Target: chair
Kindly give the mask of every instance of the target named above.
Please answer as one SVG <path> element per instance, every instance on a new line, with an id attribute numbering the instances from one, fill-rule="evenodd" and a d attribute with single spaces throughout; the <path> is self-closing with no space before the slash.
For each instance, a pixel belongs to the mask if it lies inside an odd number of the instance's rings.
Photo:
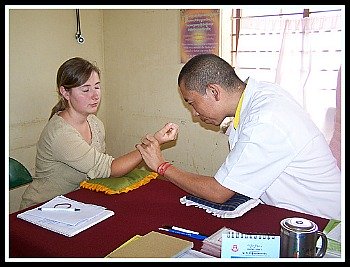
<path id="1" fill-rule="evenodd" d="M 10 157 L 9 160 L 9 177 L 10 181 L 9 185 L 11 189 L 27 184 L 33 181 L 32 177 L 30 173 L 25 166 L 15 159 Z"/>

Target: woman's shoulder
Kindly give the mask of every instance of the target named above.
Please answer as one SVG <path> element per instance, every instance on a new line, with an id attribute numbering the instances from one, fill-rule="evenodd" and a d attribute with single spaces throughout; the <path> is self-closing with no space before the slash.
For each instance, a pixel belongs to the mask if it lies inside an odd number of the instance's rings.
<path id="1" fill-rule="evenodd" d="M 69 134 L 69 132 L 74 133 L 75 131 L 76 130 L 61 117 L 56 114 L 54 114 L 47 123 L 44 128 L 42 132 L 42 135 L 47 135 L 51 137 L 52 138 L 59 136 L 57 135 L 65 134 Z"/>
<path id="2" fill-rule="evenodd" d="M 102 122 L 101 119 L 100 119 L 94 114 L 89 114 L 88 117 L 89 120 L 97 121 Z"/>
<path id="3" fill-rule="evenodd" d="M 88 117 L 88 121 L 91 122 L 95 123 L 100 129 L 101 127 L 104 128 L 104 125 L 101 119 L 100 119 L 94 114 L 90 114 Z"/>

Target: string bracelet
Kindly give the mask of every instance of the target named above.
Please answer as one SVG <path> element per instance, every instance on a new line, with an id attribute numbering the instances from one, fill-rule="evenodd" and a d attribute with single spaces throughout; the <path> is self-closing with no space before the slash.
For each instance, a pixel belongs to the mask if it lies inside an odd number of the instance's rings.
<path id="1" fill-rule="evenodd" d="M 161 163 L 157 169 L 157 173 L 158 173 L 163 176 L 164 176 L 165 172 L 172 164 L 168 162 L 163 162 L 162 165 Z"/>
<path id="2" fill-rule="evenodd" d="M 158 166 L 157 171 L 157 173 L 160 173 L 160 171 L 163 167 L 163 166 L 169 162 L 166 161 L 164 162 Z"/>

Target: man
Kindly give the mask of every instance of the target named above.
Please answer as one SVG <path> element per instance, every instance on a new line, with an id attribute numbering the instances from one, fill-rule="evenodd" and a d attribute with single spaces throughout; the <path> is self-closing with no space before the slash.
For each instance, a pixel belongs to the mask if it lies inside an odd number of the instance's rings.
<path id="1" fill-rule="evenodd" d="M 233 197 L 236 192 L 255 199 L 259 198 L 263 203 L 327 218 L 340 218 L 341 208 L 340 171 L 323 135 L 298 103 L 285 91 L 277 85 L 265 82 L 258 82 L 251 78 L 244 82 L 239 79 L 232 66 L 219 57 L 213 54 L 201 54 L 190 59 L 183 67 L 178 77 L 178 83 L 183 99 L 191 106 L 193 116 L 198 116 L 203 122 L 219 126 L 226 117 L 235 117 L 227 131 L 230 147 L 230 151 L 225 161 L 213 177 L 186 172 L 165 161 L 158 143 L 152 135 L 146 135 L 137 147 L 146 163 L 152 170 L 157 171 L 170 181 L 189 193 L 201 198 L 218 203 L 223 203 Z"/>

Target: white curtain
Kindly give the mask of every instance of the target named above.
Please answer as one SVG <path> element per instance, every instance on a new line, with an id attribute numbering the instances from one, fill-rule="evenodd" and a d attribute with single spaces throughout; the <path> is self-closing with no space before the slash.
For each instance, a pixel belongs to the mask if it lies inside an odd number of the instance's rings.
<path id="1" fill-rule="evenodd" d="M 291 93 L 294 97 L 310 115 L 313 120 L 323 133 L 329 143 L 333 132 L 336 101 L 336 94 L 337 74 L 343 59 L 343 35 L 342 28 L 343 24 L 341 15 L 336 15 L 329 17 L 283 18 L 270 17 L 248 18 L 242 18 L 236 60 L 236 72 L 244 81 L 248 76 L 259 80 L 275 82 Z"/>
<path id="2" fill-rule="evenodd" d="M 337 165 L 341 170 L 341 117 L 341 69 L 339 69 L 337 80 L 336 97 L 336 111 L 334 121 L 334 129 L 332 137 L 329 144 L 332 152 L 337 161 Z"/>

